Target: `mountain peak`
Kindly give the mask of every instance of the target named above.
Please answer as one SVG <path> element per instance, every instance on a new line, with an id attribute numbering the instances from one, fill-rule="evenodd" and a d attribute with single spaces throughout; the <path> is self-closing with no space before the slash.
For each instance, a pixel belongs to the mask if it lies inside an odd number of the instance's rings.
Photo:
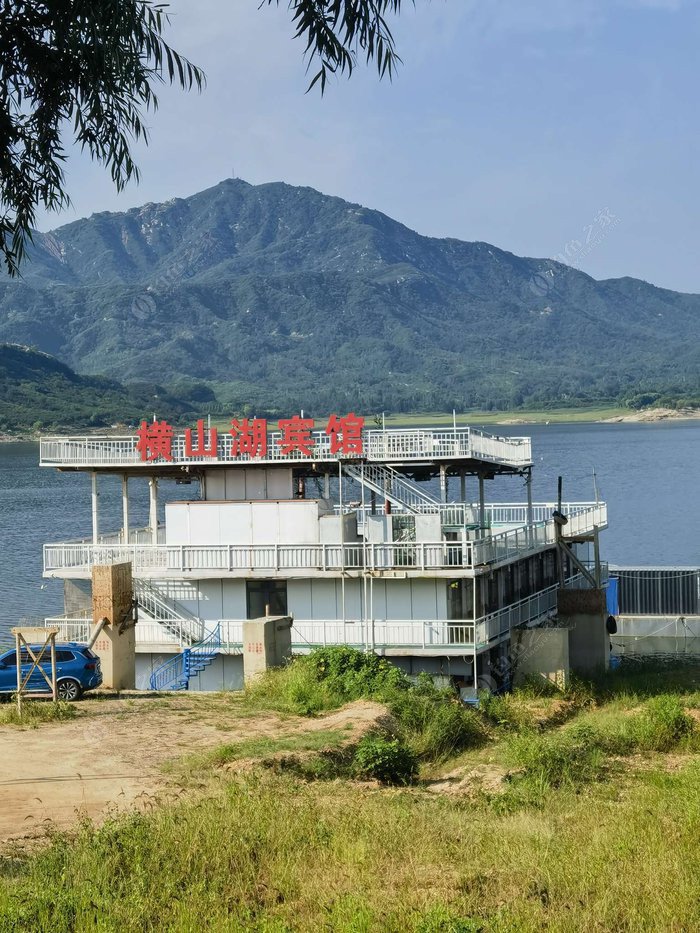
<path id="1" fill-rule="evenodd" d="M 5 281 L 0 292 L 0 339 L 36 345 L 84 373 L 104 373 L 123 381 L 156 377 L 162 383 L 195 378 L 226 386 L 229 398 L 265 407 L 280 405 L 364 408 L 442 409 L 615 399 L 644 385 L 697 385 L 700 298 L 664 290 L 627 278 L 603 282 L 554 261 L 522 258 L 486 243 L 424 237 L 382 213 L 314 190 L 277 182 L 255 185 L 230 177 L 199 193 L 116 213 L 100 213 L 38 236 L 21 281 Z"/>

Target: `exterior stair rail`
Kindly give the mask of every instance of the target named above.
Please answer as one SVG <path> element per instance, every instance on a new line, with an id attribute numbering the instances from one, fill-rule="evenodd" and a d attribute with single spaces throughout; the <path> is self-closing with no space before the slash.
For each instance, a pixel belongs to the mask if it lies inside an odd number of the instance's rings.
<path id="1" fill-rule="evenodd" d="M 221 627 L 218 623 L 215 628 L 202 640 L 193 644 L 174 657 L 155 668 L 151 675 L 149 684 L 151 690 L 188 690 L 190 679 L 208 667 L 212 662 L 221 649 Z"/>
<path id="2" fill-rule="evenodd" d="M 422 512 L 428 506 L 439 510 L 440 502 L 429 494 L 424 492 L 392 468 L 385 465 L 366 463 L 362 466 L 346 463 L 342 465 L 345 474 L 360 483 L 365 485 L 395 505 L 406 509 L 414 514 Z"/>
<path id="3" fill-rule="evenodd" d="M 133 582 L 135 596 L 140 607 L 157 622 L 161 624 L 173 634 L 186 643 L 192 644 L 200 641 L 204 633 L 204 625 L 201 619 L 175 601 L 167 598 L 154 586 L 143 578 L 135 578 Z"/>

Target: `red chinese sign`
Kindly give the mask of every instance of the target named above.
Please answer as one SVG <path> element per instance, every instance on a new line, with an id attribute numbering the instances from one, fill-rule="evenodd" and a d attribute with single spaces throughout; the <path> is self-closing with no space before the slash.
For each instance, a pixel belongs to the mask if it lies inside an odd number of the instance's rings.
<path id="1" fill-rule="evenodd" d="M 235 458 L 262 459 L 276 459 L 290 457 L 311 459 L 322 454 L 359 456 L 363 455 L 363 436 L 364 418 L 351 413 L 345 416 L 331 415 L 324 431 L 313 435 L 314 419 L 295 416 L 278 422 L 279 436 L 273 435 L 271 452 L 266 419 L 252 418 L 232 419 L 230 432 L 230 455 Z M 144 420 L 137 431 L 136 449 L 144 463 L 159 460 L 173 461 L 174 430 L 165 420 L 149 423 Z M 203 419 L 199 419 L 194 430 L 189 428 L 184 431 L 183 459 L 201 458 L 211 460 L 219 460 L 219 436 L 217 428 L 205 428 Z M 319 439 L 318 435 L 323 433 L 329 438 L 328 445 L 322 444 L 320 451 L 316 450 Z M 229 453 L 228 445 L 224 441 L 222 453 Z"/>

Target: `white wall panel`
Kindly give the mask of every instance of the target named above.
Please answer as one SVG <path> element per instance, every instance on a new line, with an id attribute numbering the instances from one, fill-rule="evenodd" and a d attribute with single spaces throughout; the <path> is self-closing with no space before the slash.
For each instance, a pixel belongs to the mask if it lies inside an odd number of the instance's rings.
<path id="1" fill-rule="evenodd" d="M 266 474 L 265 469 L 245 469 L 245 487 L 247 499 L 265 499 L 267 496 L 267 489 Z"/>
<path id="2" fill-rule="evenodd" d="M 336 594 L 336 580 L 323 580 L 315 579 L 311 581 L 312 604 L 313 612 L 311 618 L 318 619 L 334 619 L 339 618 Z"/>
<path id="3" fill-rule="evenodd" d="M 246 500 L 246 492 L 245 471 L 240 469 L 232 468 L 225 471 L 226 482 L 225 493 L 226 500 Z"/>
<path id="4" fill-rule="evenodd" d="M 357 579 L 348 580 L 346 579 L 344 589 L 342 580 L 336 580 L 337 595 L 336 600 L 338 608 L 338 618 L 358 620 L 362 617 L 362 598 L 361 581 Z M 345 610 L 343 614 L 343 588 L 344 590 L 344 604 Z"/>
<path id="5" fill-rule="evenodd" d="M 183 502 L 171 502 L 165 504 L 166 538 L 166 544 L 180 545 L 188 543 L 189 539 L 189 528 L 187 503 Z"/>
<path id="6" fill-rule="evenodd" d="M 412 579 L 411 585 L 412 619 L 440 619 L 445 618 L 445 614 L 440 614 L 440 607 L 439 592 L 445 590 L 447 583 L 444 579 Z"/>
<path id="7" fill-rule="evenodd" d="M 319 540 L 319 526 L 318 505 L 315 500 L 289 500 L 278 503 L 279 543 L 284 544 L 317 544 Z"/>
<path id="8" fill-rule="evenodd" d="M 386 580 L 386 618 L 398 620 L 411 618 L 411 599 L 410 584 L 405 580 Z M 378 617 L 375 610 L 375 618 L 379 618 Z"/>
<path id="9" fill-rule="evenodd" d="M 234 620 L 245 619 L 247 614 L 246 595 L 246 587 L 245 580 L 235 579 L 237 580 L 224 580 L 222 588 L 222 614 L 221 618 Z"/>
<path id="10" fill-rule="evenodd" d="M 309 619 L 313 618 L 312 611 L 312 581 L 309 579 L 305 580 L 289 580 L 287 584 L 288 610 L 295 618 L 302 619 Z"/>
<path id="11" fill-rule="evenodd" d="M 252 540 L 252 528 L 251 505 L 247 502 L 229 502 L 220 504 L 220 544 L 250 544 Z"/>
<path id="12" fill-rule="evenodd" d="M 222 580 L 203 580 L 199 582 L 199 617 L 205 620 L 218 620 L 224 617 L 223 613 L 222 594 Z"/>
<path id="13" fill-rule="evenodd" d="M 221 470 L 207 470 L 205 476 L 205 498 L 208 500 L 222 500 L 226 498 L 226 473 L 229 471 Z"/>
<path id="14" fill-rule="evenodd" d="M 292 499 L 293 493 L 292 470 L 285 468 L 271 468 L 266 471 L 267 483 L 266 493 L 268 498 L 273 499 Z"/>

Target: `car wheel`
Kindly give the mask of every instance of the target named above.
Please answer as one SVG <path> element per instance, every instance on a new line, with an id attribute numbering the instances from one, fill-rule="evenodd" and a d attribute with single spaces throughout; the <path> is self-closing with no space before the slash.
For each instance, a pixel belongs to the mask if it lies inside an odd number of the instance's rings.
<path id="1" fill-rule="evenodd" d="M 78 700 L 81 694 L 81 687 L 77 681 L 71 679 L 67 679 L 58 682 L 57 687 L 57 695 L 60 700 L 72 702 Z"/>

